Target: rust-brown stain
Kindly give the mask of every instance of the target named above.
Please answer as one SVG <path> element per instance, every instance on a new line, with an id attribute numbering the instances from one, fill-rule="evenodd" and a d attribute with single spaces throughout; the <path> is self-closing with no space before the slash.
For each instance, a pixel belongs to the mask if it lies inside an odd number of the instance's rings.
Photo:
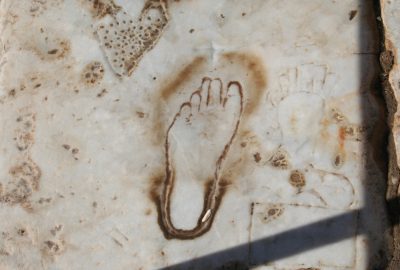
<path id="1" fill-rule="evenodd" d="M 341 126 L 338 131 L 338 142 L 339 148 L 340 150 L 344 150 L 344 146 L 346 138 L 346 127 Z"/>
<path id="2" fill-rule="evenodd" d="M 262 61 L 262 59 L 255 55 L 249 53 L 237 52 L 229 52 L 222 55 L 227 60 L 232 64 L 236 64 L 243 67 L 246 71 L 249 76 L 249 85 L 245 85 L 246 105 L 245 104 L 244 114 L 249 115 L 253 113 L 258 108 L 260 104 L 263 99 L 267 85 L 267 74 L 266 69 Z"/>
<path id="3" fill-rule="evenodd" d="M 206 62 L 204 57 L 198 56 L 193 59 L 190 63 L 184 66 L 184 68 L 179 71 L 176 76 L 173 77 L 166 82 L 164 87 L 160 90 L 161 98 L 165 100 L 168 100 L 185 82 L 194 79 L 194 75 L 198 75 L 198 72 L 202 65 Z"/>
<path id="4" fill-rule="evenodd" d="M 104 75 L 104 67 L 102 63 L 98 61 L 93 61 L 87 64 L 86 64 L 81 73 L 81 79 L 83 83 L 87 86 L 93 86 L 97 84 L 103 79 Z M 99 98 L 103 95 L 98 95 Z"/>
<path id="5" fill-rule="evenodd" d="M 258 152 L 254 154 L 253 155 L 254 159 L 256 163 L 259 163 L 261 160 L 262 159 L 260 153 Z"/>
<path id="6" fill-rule="evenodd" d="M 165 115 L 163 108 L 163 101 L 168 101 L 187 81 L 196 79 L 195 75 L 198 75 L 204 63 L 206 62 L 204 57 L 199 56 L 194 58 L 191 62 L 186 65 L 181 69 L 175 75 L 170 78 L 165 80 L 162 84 L 161 88 L 152 103 L 154 104 L 152 112 L 149 116 L 150 120 L 152 124 L 151 128 L 150 137 L 149 137 L 154 147 L 155 146 L 162 146 L 165 135 L 165 133 L 167 130 Z"/>
<path id="7" fill-rule="evenodd" d="M 349 21 L 353 20 L 357 14 L 359 12 L 356 10 L 351 10 L 349 13 Z"/>
<path id="8" fill-rule="evenodd" d="M 306 181 L 305 176 L 303 172 L 299 170 L 294 170 L 290 172 L 289 182 L 293 187 L 300 188 L 304 187 L 306 185 Z"/>
<path id="9" fill-rule="evenodd" d="M 321 128 L 320 135 L 321 139 L 325 142 L 328 142 L 330 139 L 330 135 L 328 131 L 329 125 L 330 125 L 330 121 L 326 118 L 325 118 L 321 120 L 320 124 Z"/>
<path id="10" fill-rule="evenodd" d="M 67 58 L 70 55 L 71 51 L 71 44 L 70 40 L 53 37 L 56 44 L 55 47 L 45 51 L 36 44 L 34 44 L 30 39 L 26 45 L 26 49 L 29 50 L 33 51 L 41 60 L 48 61 L 59 60 Z"/>
<path id="11" fill-rule="evenodd" d="M 336 167 L 341 167 L 345 161 L 346 157 L 345 141 L 346 139 L 346 127 L 344 126 L 340 126 L 338 130 L 338 147 L 337 152 L 334 157 L 334 162 L 333 162 Z"/>
<path id="12" fill-rule="evenodd" d="M 109 0 L 86 0 L 88 1 L 80 0 L 86 5 L 87 5 L 90 11 L 92 16 L 95 18 L 99 18 L 99 19 L 104 17 L 107 15 L 112 15 L 117 13 L 117 12 L 122 8 L 113 2 L 115 1 Z"/>
<path id="13" fill-rule="evenodd" d="M 20 152 L 19 161 L 9 169 L 10 180 L 4 187 L 1 187 L 0 194 L 0 203 L 5 203 L 10 205 L 19 204 L 27 211 L 31 211 L 31 206 L 29 200 L 28 200 L 34 192 L 39 190 L 40 179 L 42 174 L 41 170 L 37 164 L 32 160 L 31 156 L 30 149 L 34 143 L 34 139 L 36 115 L 33 113 L 26 113 L 23 108 L 21 111 L 21 115 L 16 118 L 16 122 L 18 123 L 18 128 L 15 129 L 16 135 L 13 139 L 17 142 L 15 146 Z"/>

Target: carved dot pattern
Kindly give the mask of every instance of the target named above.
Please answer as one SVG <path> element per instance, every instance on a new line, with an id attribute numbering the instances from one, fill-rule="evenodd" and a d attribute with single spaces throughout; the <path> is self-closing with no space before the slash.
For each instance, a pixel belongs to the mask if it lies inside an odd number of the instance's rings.
<path id="1" fill-rule="evenodd" d="M 125 11 L 121 11 L 111 16 L 106 17 L 102 23 L 98 26 L 96 31 L 104 51 L 109 62 L 115 73 L 120 76 L 130 76 L 145 53 L 151 49 L 155 45 L 168 21 L 166 7 L 162 1 L 149 1 L 145 6 L 141 14 L 138 19 L 134 21 Z"/>
<path id="2" fill-rule="evenodd" d="M 82 78 L 87 85 L 94 85 L 96 84 L 103 79 L 104 75 L 104 68 L 102 64 L 99 62 L 95 61 L 86 65 L 82 73 Z"/>

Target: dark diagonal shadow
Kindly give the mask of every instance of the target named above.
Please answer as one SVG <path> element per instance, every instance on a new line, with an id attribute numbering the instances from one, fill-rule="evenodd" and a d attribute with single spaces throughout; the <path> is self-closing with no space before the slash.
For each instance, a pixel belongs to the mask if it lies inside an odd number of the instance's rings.
<path id="1" fill-rule="evenodd" d="M 250 246 L 253 254 L 251 258 L 251 267 L 259 266 L 269 262 L 281 259 L 314 249 L 342 241 L 360 235 L 368 233 L 360 229 L 356 231 L 346 225 L 361 214 L 362 211 L 370 211 L 367 209 L 359 209 L 329 218 L 303 226 L 277 234 L 273 236 L 264 238 L 218 252 L 193 259 L 189 261 L 159 269 L 162 270 L 194 269 L 211 269 L 206 266 L 212 265 L 221 258 L 232 258 L 232 264 L 229 266 L 224 266 L 217 269 L 249 269 L 245 258 L 238 258 L 238 254 L 247 254 Z M 400 204 L 400 197 L 388 201 L 388 207 L 394 207 Z M 399 217 L 392 220 L 391 227 L 399 223 Z"/>

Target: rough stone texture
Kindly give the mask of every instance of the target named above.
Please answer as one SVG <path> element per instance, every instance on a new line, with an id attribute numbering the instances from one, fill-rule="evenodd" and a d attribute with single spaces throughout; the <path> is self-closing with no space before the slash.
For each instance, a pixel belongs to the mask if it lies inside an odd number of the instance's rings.
<path id="1" fill-rule="evenodd" d="M 0 0 L 0 269 L 249 269 L 299 270 L 384 269 L 388 263 L 387 222 L 385 199 L 387 172 L 385 156 L 385 106 L 379 93 L 379 59 L 386 77 L 390 72 L 393 58 L 390 53 L 380 54 L 376 15 L 370 1 L 285 0 L 273 1 L 255 0 L 147 1 L 115 0 Z"/>
<path id="2" fill-rule="evenodd" d="M 400 176 L 399 172 L 400 164 L 400 113 L 398 105 L 400 89 L 400 69 L 398 61 L 400 45 L 400 4 L 398 1 L 380 0 L 381 16 L 379 20 L 382 24 L 382 30 L 384 41 L 382 52 L 380 58 L 381 65 L 383 73 L 383 88 L 385 92 L 388 110 L 388 121 L 391 131 L 389 139 L 389 169 L 388 180 L 387 199 L 390 200 L 400 196 L 399 184 Z M 398 200 L 394 203 L 389 205 L 389 211 L 391 219 L 394 224 L 392 230 L 393 240 L 390 244 L 392 256 L 388 269 L 393 270 L 400 268 L 400 226 L 399 221 L 400 205 Z"/>

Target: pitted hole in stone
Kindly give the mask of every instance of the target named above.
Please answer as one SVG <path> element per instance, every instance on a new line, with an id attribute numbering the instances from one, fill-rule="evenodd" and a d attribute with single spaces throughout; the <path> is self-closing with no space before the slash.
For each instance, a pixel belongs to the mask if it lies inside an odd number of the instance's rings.
<path id="1" fill-rule="evenodd" d="M 21 164 L 15 166 L 10 169 L 10 173 L 13 179 L 18 181 L 21 180 L 27 181 L 32 188 L 34 190 L 38 190 L 39 186 L 39 180 L 41 176 L 41 172 L 39 168 L 36 163 L 35 164 L 32 160 L 28 159 L 28 160 L 21 162 Z"/>
<path id="2" fill-rule="evenodd" d="M 338 149 L 334 155 L 333 157 L 332 164 L 334 168 L 338 169 L 342 167 L 346 160 L 346 154 L 344 150 L 340 149 Z"/>
<path id="3" fill-rule="evenodd" d="M 305 176 L 303 172 L 299 170 L 292 170 L 290 174 L 289 181 L 289 182 L 293 187 L 298 188 L 302 188 L 306 185 L 306 181 Z"/>
<path id="4" fill-rule="evenodd" d="M 3 193 L 0 197 L 0 202 L 11 204 L 23 203 L 26 202 L 33 192 L 39 190 L 39 183 L 41 175 L 41 169 L 29 158 L 19 164 L 12 167 L 9 171 L 11 178 L 4 189 L 3 187 Z"/>
<path id="5" fill-rule="evenodd" d="M 284 209 L 282 205 L 278 204 L 270 204 L 272 205 L 268 205 L 264 210 L 264 211 L 258 213 L 257 215 L 259 220 L 263 223 L 268 223 L 273 221 L 277 219 L 284 213 Z"/>
<path id="6" fill-rule="evenodd" d="M 34 138 L 33 133 L 29 132 L 19 132 L 14 139 L 16 144 L 17 149 L 20 151 L 25 151 L 29 149 L 33 144 L 34 142 Z"/>
<path id="7" fill-rule="evenodd" d="M 98 84 L 103 78 L 104 76 L 104 68 L 103 64 L 97 61 L 93 61 L 93 62 L 88 63 L 84 68 L 81 75 L 82 79 L 86 85 L 91 86 Z"/>
<path id="8" fill-rule="evenodd" d="M 268 160 L 270 165 L 276 168 L 284 170 L 288 169 L 290 166 L 289 154 L 283 148 L 279 148 L 273 153 L 269 160 Z"/>

